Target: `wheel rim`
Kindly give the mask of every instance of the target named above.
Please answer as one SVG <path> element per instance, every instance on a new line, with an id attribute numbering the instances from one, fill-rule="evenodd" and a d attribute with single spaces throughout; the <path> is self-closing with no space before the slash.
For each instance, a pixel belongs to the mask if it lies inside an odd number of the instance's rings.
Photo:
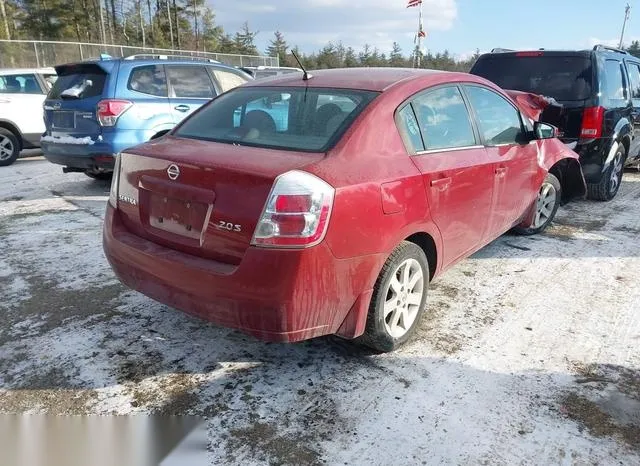
<path id="1" fill-rule="evenodd" d="M 414 259 L 408 259 L 401 263 L 394 273 L 387 289 L 384 307 L 384 317 L 386 330 L 390 336 L 397 339 L 405 335 L 413 325 L 417 317 L 424 293 L 424 274 L 421 265 Z"/>
<path id="2" fill-rule="evenodd" d="M 539 228 L 546 224 L 549 221 L 553 214 L 557 200 L 557 192 L 553 184 L 544 182 L 541 188 L 538 198 L 535 218 L 533 224 L 533 228 Z"/>
<path id="3" fill-rule="evenodd" d="M 14 149 L 12 141 L 7 137 L 3 135 L 0 135 L 0 162 L 9 159 L 13 154 Z"/>
<path id="4" fill-rule="evenodd" d="M 616 192 L 620 186 L 623 168 L 622 155 L 619 151 L 615 157 L 613 163 L 611 174 L 610 183 L 610 195 Z"/>

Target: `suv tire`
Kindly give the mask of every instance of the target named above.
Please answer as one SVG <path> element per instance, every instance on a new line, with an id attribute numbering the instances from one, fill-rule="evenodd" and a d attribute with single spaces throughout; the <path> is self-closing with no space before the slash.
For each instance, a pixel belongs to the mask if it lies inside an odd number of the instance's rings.
<path id="1" fill-rule="evenodd" d="M 0 166 L 8 166 L 14 163 L 18 158 L 20 151 L 20 145 L 18 137 L 11 131 L 5 128 L 0 128 Z"/>
<path id="2" fill-rule="evenodd" d="M 98 180 L 107 181 L 112 179 L 113 173 L 111 172 L 96 172 L 88 170 L 84 172 L 86 176 L 87 176 L 93 179 Z"/>
<path id="3" fill-rule="evenodd" d="M 626 155 L 626 150 L 624 144 L 619 144 L 617 151 L 608 169 L 603 173 L 602 178 L 599 183 L 587 184 L 588 194 L 588 198 L 592 200 L 603 201 L 611 201 L 617 194 L 620 188 L 622 180 Z"/>

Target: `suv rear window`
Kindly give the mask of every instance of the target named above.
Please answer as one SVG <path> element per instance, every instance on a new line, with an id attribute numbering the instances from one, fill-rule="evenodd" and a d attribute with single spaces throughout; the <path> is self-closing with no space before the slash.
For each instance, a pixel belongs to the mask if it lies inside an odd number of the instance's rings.
<path id="1" fill-rule="evenodd" d="M 215 99 L 183 123 L 174 134 L 180 137 L 251 146 L 313 152 L 324 152 L 336 142 L 353 121 L 379 93 L 369 91 L 295 87 L 287 88 L 271 88 L 252 87 L 248 88 L 237 88 Z"/>
<path id="2" fill-rule="evenodd" d="M 559 55 L 521 56 L 509 55 L 507 56 L 487 56 L 478 60 L 470 73 L 486 78 L 504 89 L 523 91 L 555 98 L 560 101 L 586 100 L 592 96 L 592 63 L 590 58 L 586 56 L 565 56 Z"/>
<path id="3" fill-rule="evenodd" d="M 72 66 L 64 67 L 58 69 L 58 76 L 48 96 L 48 99 L 82 99 L 101 96 L 102 94 L 107 75 L 98 65 L 73 65 Z"/>

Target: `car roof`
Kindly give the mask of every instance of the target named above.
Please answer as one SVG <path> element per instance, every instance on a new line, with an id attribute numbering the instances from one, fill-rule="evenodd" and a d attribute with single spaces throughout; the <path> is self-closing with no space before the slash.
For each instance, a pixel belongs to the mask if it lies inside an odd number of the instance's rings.
<path id="1" fill-rule="evenodd" d="M 365 90 L 382 92 L 400 83 L 416 79 L 427 79 L 433 77 L 440 80 L 448 75 L 454 80 L 459 80 L 461 76 L 475 80 L 465 73 L 460 73 L 432 70 L 404 68 L 374 68 L 356 67 L 354 68 L 346 68 L 310 71 L 311 79 L 304 81 L 301 73 L 290 73 L 264 80 L 258 80 L 247 83 L 243 87 L 318 87 Z"/>
<path id="2" fill-rule="evenodd" d="M 58 67 L 62 67 L 86 64 L 96 64 L 98 65 L 108 63 L 119 62 L 123 64 L 131 63 L 137 66 L 144 65 L 173 64 L 184 65 L 203 65 L 220 68 L 237 72 L 241 71 L 234 67 L 216 61 L 200 60 L 196 60 L 188 58 L 174 58 L 170 57 L 166 58 L 139 58 L 125 57 L 123 58 L 117 57 L 115 58 L 95 58 L 58 65 Z"/>
<path id="3" fill-rule="evenodd" d="M 0 75 L 20 74 L 37 73 L 41 73 L 56 74 L 55 69 L 51 68 L 7 68 L 5 69 L 0 69 Z"/>

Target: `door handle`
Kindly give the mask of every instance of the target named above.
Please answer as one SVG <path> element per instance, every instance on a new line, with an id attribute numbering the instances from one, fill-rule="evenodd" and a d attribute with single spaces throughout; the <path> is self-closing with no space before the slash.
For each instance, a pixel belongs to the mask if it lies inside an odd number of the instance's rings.
<path id="1" fill-rule="evenodd" d="M 495 173 L 498 177 L 504 177 L 506 174 L 508 170 L 507 168 L 503 167 L 498 167 L 500 168 L 496 168 Z"/>
<path id="2" fill-rule="evenodd" d="M 174 106 L 175 110 L 182 112 L 186 112 L 191 108 L 187 105 L 179 105 L 175 107 Z"/>
<path id="3" fill-rule="evenodd" d="M 441 191 L 443 191 L 447 189 L 450 185 L 452 181 L 453 180 L 449 177 L 444 177 L 446 178 L 434 179 L 436 180 L 431 180 L 431 187 L 437 188 Z"/>

